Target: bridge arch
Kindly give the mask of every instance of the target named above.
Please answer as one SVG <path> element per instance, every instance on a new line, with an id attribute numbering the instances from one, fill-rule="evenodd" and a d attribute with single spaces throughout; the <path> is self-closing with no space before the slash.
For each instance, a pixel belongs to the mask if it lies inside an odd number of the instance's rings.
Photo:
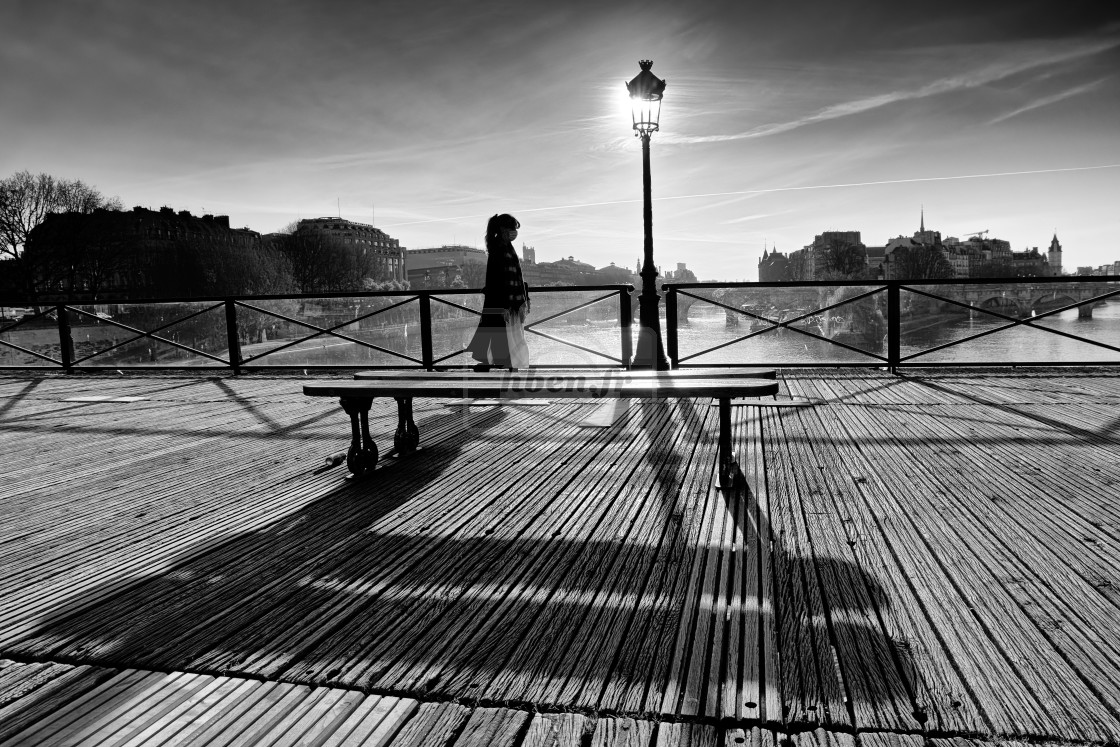
<path id="1" fill-rule="evenodd" d="M 1021 316 L 1022 310 L 1019 302 L 1014 298 L 995 293 L 995 294 L 984 296 L 977 300 L 974 304 L 977 308 L 995 311 L 1005 315 L 1017 317 Z"/>
<path id="2" fill-rule="evenodd" d="M 1037 312 L 1041 309 L 1046 310 L 1071 305 L 1076 303 L 1081 300 L 1064 291 L 1059 290 L 1050 292 L 1044 291 L 1031 299 L 1031 308 Z"/>

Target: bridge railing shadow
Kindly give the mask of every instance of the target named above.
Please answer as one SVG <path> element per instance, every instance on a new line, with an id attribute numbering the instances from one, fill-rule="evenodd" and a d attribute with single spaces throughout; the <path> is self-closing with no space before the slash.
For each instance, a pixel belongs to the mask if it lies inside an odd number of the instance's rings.
<path id="1" fill-rule="evenodd" d="M 723 696 L 703 684 L 689 692 L 690 666 L 704 669 L 697 682 L 719 681 L 742 661 L 712 663 L 696 641 L 731 636 L 732 625 L 700 596 L 692 606 L 681 606 L 694 570 L 715 575 L 714 594 L 728 603 L 737 592 L 760 627 L 782 628 L 782 592 L 748 594 L 748 579 L 735 580 L 718 541 L 704 527 L 725 512 L 744 548 L 769 554 L 773 587 L 842 584 L 858 592 L 830 597 L 823 615 L 777 643 L 804 639 L 814 653 L 780 649 L 778 682 L 799 667 L 813 667 L 820 682 L 836 671 L 828 652 L 838 639 L 867 654 L 865 671 L 881 678 L 875 687 L 852 686 L 853 673 L 843 673 L 844 697 L 876 699 L 875 708 L 896 709 L 913 702 L 910 684 L 916 675 L 897 654 L 884 654 L 884 631 L 871 621 L 891 605 L 879 581 L 849 558 L 817 556 L 787 544 L 747 484 L 723 493 L 682 494 L 682 477 L 697 469 L 715 474 L 713 434 L 699 433 L 698 461 L 670 450 L 665 439 L 651 437 L 649 458 L 663 466 L 635 505 L 633 491 L 605 498 L 590 488 L 558 495 L 533 476 L 549 459 L 524 460 L 506 474 L 466 473 L 460 498 L 426 512 L 409 503 L 422 484 L 379 495 L 375 481 L 353 481 L 260 530 L 241 533 L 152 577 L 138 577 L 130 588 L 106 590 L 102 602 L 56 611 L 8 649 L 7 655 L 110 666 L 236 674 L 437 698 L 456 698 L 557 707 L 612 707 L 635 702 L 642 713 L 665 688 L 678 687 L 681 697 L 664 712 L 675 713 L 687 696 L 702 702 Z M 825 694 L 805 693 L 798 713 L 760 714 L 772 723 L 803 717 L 843 725 L 851 715 L 825 712 Z M 462 468 L 452 441 L 425 450 L 437 473 Z M 667 424 L 654 410 L 674 403 L 650 403 L 635 416 L 661 437 Z M 672 421 L 703 431 L 703 419 L 682 404 Z M 736 657 L 757 656 L 741 624 Z M 643 523 L 652 541 L 633 541 L 627 529 Z M 602 701 L 613 682 L 630 694 Z M 500 436 L 500 417 L 488 427 Z"/>

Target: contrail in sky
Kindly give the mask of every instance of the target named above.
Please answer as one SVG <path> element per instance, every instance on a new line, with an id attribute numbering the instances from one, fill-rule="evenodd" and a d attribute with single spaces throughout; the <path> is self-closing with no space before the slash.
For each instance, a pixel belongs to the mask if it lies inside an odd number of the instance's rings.
<path id="1" fill-rule="evenodd" d="M 1101 165 L 1020 171 L 933 177 L 921 177 L 863 182 L 769 188 L 737 191 L 656 197 L 652 201 L 663 201 L 783 192 L 913 183 L 1029 175 L 1109 169 L 1120 168 L 1120 164 Z M 530 208 L 519 208 L 512 211 L 518 214 L 549 211 L 563 210 L 642 202 L 637 199 L 626 199 L 600 202 Z M 467 215 L 398 223 L 383 226 L 387 228 L 481 218 L 483 214 Z"/>

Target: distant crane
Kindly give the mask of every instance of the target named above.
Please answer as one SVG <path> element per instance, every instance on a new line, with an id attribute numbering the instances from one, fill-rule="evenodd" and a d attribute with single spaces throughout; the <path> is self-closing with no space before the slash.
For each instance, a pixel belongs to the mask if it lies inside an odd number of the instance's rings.
<path id="1" fill-rule="evenodd" d="M 984 238 L 987 233 L 989 233 L 989 229 L 983 229 L 985 230 L 964 234 L 969 238 L 973 237 L 977 237 Z"/>

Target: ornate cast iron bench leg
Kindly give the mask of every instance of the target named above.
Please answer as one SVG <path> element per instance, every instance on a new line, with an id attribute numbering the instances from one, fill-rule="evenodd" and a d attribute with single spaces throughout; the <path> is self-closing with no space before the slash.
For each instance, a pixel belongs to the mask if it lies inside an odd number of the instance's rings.
<path id="1" fill-rule="evenodd" d="M 394 445 L 397 455 L 403 455 L 415 452 L 419 444 L 419 436 L 418 429 L 413 419 L 412 404 L 412 397 L 396 397 L 398 408 L 398 426 L 394 436 Z"/>
<path id="2" fill-rule="evenodd" d="M 731 434 L 731 419 L 730 398 L 719 398 L 719 437 L 718 441 L 719 457 L 719 488 L 726 490 L 730 490 L 739 482 L 741 473 L 737 461 L 736 455 L 732 449 Z"/>
<path id="3" fill-rule="evenodd" d="M 372 398 L 340 398 L 340 404 L 350 418 L 352 430 L 352 440 L 346 456 L 347 468 L 357 477 L 373 471 L 378 457 L 377 450 L 369 431 L 368 415 L 372 402 Z"/>

